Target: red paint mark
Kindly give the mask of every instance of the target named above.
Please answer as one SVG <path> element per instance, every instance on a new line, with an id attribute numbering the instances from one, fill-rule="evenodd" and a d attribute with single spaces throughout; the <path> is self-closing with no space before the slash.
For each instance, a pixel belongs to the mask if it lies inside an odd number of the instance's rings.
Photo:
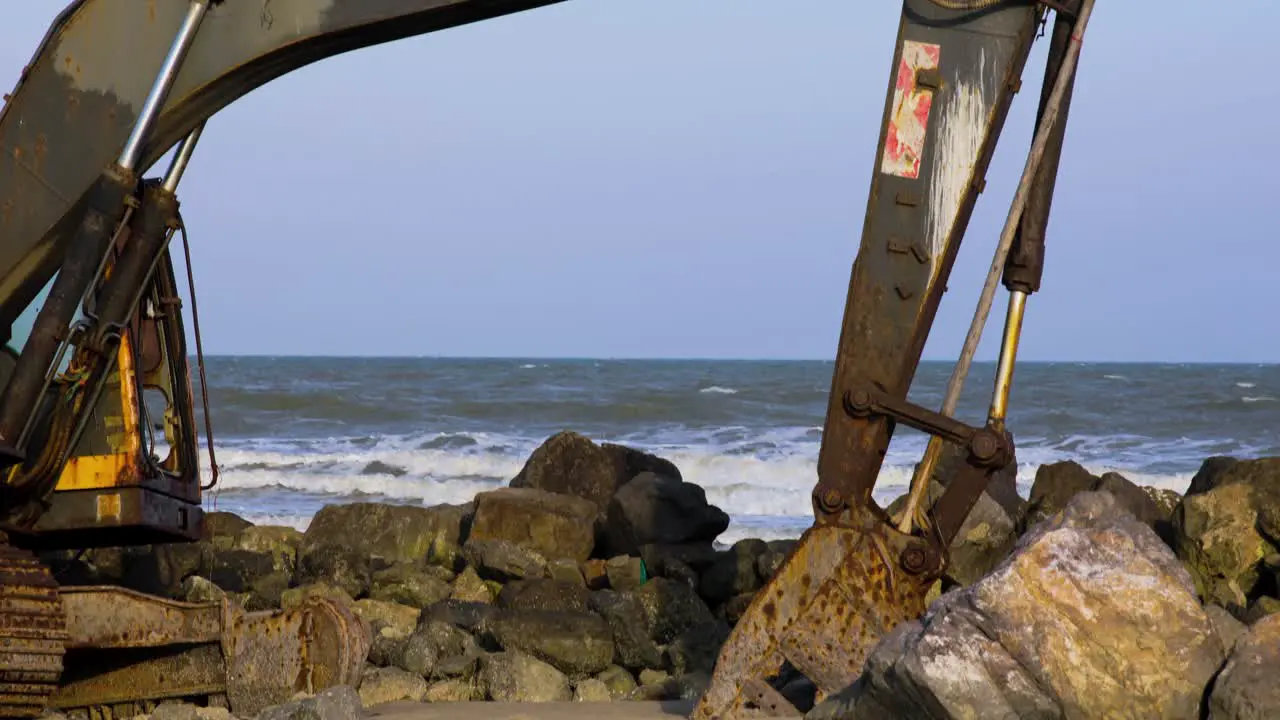
<path id="1" fill-rule="evenodd" d="M 887 129 L 881 166 L 881 172 L 911 179 L 918 178 L 933 97 L 933 90 L 917 88 L 915 80 L 918 69 L 938 69 L 940 58 L 940 45 L 926 44 L 907 40 L 904 44 L 896 76 L 894 97 Z"/>

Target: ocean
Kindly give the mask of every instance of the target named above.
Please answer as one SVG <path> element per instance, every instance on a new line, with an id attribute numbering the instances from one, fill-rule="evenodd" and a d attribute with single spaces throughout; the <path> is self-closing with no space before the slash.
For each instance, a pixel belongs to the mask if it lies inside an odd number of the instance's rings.
<path id="1" fill-rule="evenodd" d="M 205 509 L 233 511 L 255 522 L 305 527 L 314 513 L 328 503 L 371 501 L 432 505 L 469 501 L 477 492 L 503 486 L 518 472 L 531 451 L 556 431 L 573 430 L 596 440 L 628 444 L 669 458 L 733 520 L 721 540 L 795 537 L 812 521 L 810 498 L 832 370 L 831 362 L 265 357 L 214 357 L 206 360 L 220 483 L 206 495 Z M 1015 379 L 1009 422 L 1017 443 L 1019 491 L 1026 497 L 1039 464 L 1072 458 L 1096 473 L 1116 470 L 1137 483 L 1183 491 L 1205 456 L 1280 456 L 1280 365 L 1020 363 Z M 896 434 L 874 494 L 883 505 L 904 492 L 927 438 L 905 428 Z M 974 364 L 957 415 L 981 424 L 989 402 L 994 365 Z M 950 363 L 923 362 L 910 398 L 936 410 L 951 369 Z"/>

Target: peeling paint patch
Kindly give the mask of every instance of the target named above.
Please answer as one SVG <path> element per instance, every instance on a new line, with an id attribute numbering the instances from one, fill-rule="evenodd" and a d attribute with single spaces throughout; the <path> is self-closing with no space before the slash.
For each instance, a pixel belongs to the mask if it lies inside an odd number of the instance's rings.
<path id="1" fill-rule="evenodd" d="M 897 72 L 893 102 L 889 118 L 880 170 L 887 174 L 913 179 L 918 178 L 934 93 L 931 89 L 919 89 L 916 84 L 916 74 L 919 69 L 938 69 L 940 57 L 940 45 L 905 40 Z"/>
<path id="2" fill-rule="evenodd" d="M 986 132 L 988 119 L 991 109 L 986 98 L 990 95 L 985 52 L 979 58 L 977 72 L 973 75 L 962 75 L 944 106 L 937 121 L 937 136 L 931 171 L 926 236 L 935 271 L 944 250 L 965 192 L 972 184 L 974 170 Z"/>

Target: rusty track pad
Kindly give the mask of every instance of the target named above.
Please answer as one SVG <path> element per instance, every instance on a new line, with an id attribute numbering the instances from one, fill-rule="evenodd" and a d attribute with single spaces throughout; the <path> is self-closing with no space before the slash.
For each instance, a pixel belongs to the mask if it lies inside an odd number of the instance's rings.
<path id="1" fill-rule="evenodd" d="M 788 662 L 817 686 L 819 700 L 848 686 L 856 679 L 869 652 L 880 637 L 902 621 L 922 615 L 930 587 L 941 572 L 937 567 L 915 574 L 903 569 L 903 558 L 916 567 L 937 564 L 933 550 L 926 540 L 897 532 L 866 509 L 852 509 L 842 514 L 839 525 L 820 525 L 807 530 L 774 578 L 759 591 L 721 650 L 710 685 L 690 716 L 702 720 L 780 716 L 776 693 L 761 692 Z"/>

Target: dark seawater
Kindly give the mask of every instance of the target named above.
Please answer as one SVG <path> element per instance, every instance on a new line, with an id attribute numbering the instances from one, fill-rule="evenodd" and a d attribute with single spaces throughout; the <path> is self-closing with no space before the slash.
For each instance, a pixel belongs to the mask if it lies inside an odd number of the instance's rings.
<path id="1" fill-rule="evenodd" d="M 305 526 L 314 512 L 327 503 L 362 500 L 431 504 L 468 501 L 476 492 L 506 484 L 543 439 L 562 429 L 648 449 L 669 458 L 734 519 L 724 538 L 795 536 L 812 519 L 809 502 L 832 368 L 830 362 L 390 359 L 221 357 L 207 361 L 221 480 L 205 507 L 237 512 L 257 521 Z M 1181 490 L 1207 455 L 1280 455 L 1280 366 L 1041 363 L 1024 363 L 1017 369 L 1010 421 L 1018 446 L 1020 488 L 1025 496 L 1038 464 L 1073 458 L 1096 472 L 1117 470 L 1136 482 Z M 903 493 L 926 438 L 906 429 L 896 437 L 876 489 L 882 504 Z M 993 366 L 974 366 L 958 414 L 970 422 L 982 422 L 989 401 Z M 937 408 L 951 364 L 924 363 L 912 399 Z"/>

